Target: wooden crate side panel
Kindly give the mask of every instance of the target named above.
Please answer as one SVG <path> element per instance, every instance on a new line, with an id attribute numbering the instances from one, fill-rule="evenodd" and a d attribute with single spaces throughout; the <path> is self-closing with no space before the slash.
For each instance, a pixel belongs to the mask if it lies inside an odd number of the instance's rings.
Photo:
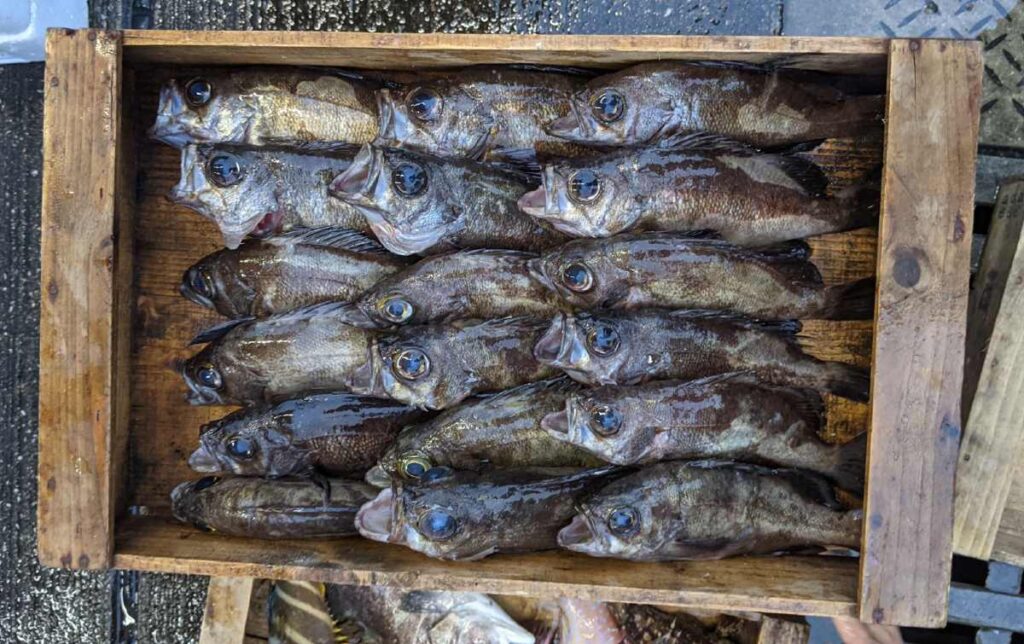
<path id="1" fill-rule="evenodd" d="M 53 30 L 48 34 L 45 82 L 44 151 L 41 263 L 38 552 L 43 564 L 68 568 L 104 568 L 110 565 L 113 547 L 112 462 L 110 428 L 116 414 L 111 398 L 117 326 L 113 311 L 119 257 L 115 223 L 121 78 L 120 34 L 91 30 Z"/>
<path id="2" fill-rule="evenodd" d="M 1024 566 L 1024 466 L 1018 465 L 1010 491 L 1006 501 L 992 552 L 992 559 L 1009 563 L 1018 566 Z"/>
<path id="3" fill-rule="evenodd" d="M 250 601 L 253 594 L 254 579 L 250 577 L 211 577 L 209 582 L 199 644 L 242 644 L 246 635 L 246 625 L 250 610 Z"/>
<path id="4" fill-rule="evenodd" d="M 884 178 L 879 238 L 878 288 L 874 342 L 868 470 L 860 585 L 860 619 L 869 622 L 932 627 L 944 625 L 950 572 L 954 470 L 960 434 L 960 400 L 968 287 L 981 64 L 978 43 L 922 40 L 896 40 L 891 43 Z"/>

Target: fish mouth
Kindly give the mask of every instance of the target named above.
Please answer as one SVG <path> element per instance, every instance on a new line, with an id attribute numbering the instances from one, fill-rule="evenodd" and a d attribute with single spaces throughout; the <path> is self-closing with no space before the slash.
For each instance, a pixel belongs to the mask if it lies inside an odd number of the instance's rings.
<path id="1" fill-rule="evenodd" d="M 376 184 L 382 163 L 378 162 L 378 151 L 370 145 L 363 145 L 352 161 L 350 165 L 331 182 L 329 186 L 330 194 L 353 205 L 367 207 L 372 206 L 371 193 Z"/>
<path id="2" fill-rule="evenodd" d="M 179 521 L 188 523 L 189 520 L 185 513 L 184 502 L 188 497 L 194 483 L 193 481 L 186 481 L 179 484 L 173 488 L 170 494 L 172 510 L 173 516 Z"/>
<path id="3" fill-rule="evenodd" d="M 577 141 L 584 140 L 581 124 L 581 119 L 575 114 L 575 105 L 571 113 L 553 120 L 546 124 L 543 129 L 549 135 L 573 141 Z"/>
<path id="4" fill-rule="evenodd" d="M 258 238 L 265 238 L 277 234 L 280 230 L 283 219 L 283 213 L 280 211 L 273 211 L 265 214 L 262 218 L 258 220 L 249 233 L 251 235 Z"/>
<path id="5" fill-rule="evenodd" d="M 560 440 L 568 440 L 570 431 L 569 415 L 565 410 L 546 414 L 541 420 L 541 427 L 553 437 Z"/>
<path id="6" fill-rule="evenodd" d="M 378 488 L 390 488 L 392 480 L 389 474 L 379 464 L 374 466 L 366 473 L 364 478 L 367 483 Z"/>
<path id="7" fill-rule="evenodd" d="M 395 493 L 390 485 L 384 489 L 372 500 L 362 505 L 356 514 L 355 525 L 361 535 L 368 539 L 384 543 L 400 543 L 399 535 L 394 535 L 396 523 L 394 513 L 394 505 Z"/>
<path id="8" fill-rule="evenodd" d="M 205 444 L 201 444 L 191 455 L 188 460 L 189 467 L 197 473 L 212 474 L 221 473 L 221 468 L 218 461 Z"/>
<path id="9" fill-rule="evenodd" d="M 538 257 L 527 260 L 526 265 L 527 274 L 533 279 L 551 291 L 557 294 L 560 292 L 553 280 L 550 279 L 545 269 L 545 262 L 543 257 Z"/>
<path id="10" fill-rule="evenodd" d="M 600 554 L 599 549 L 599 543 L 588 515 L 582 511 L 575 515 L 570 523 L 559 531 L 557 535 L 557 543 L 562 548 L 595 556 Z"/>
<path id="11" fill-rule="evenodd" d="M 528 215 L 539 218 L 545 218 L 547 214 L 548 192 L 542 184 L 541 186 L 522 195 L 517 202 L 519 209 Z"/>
<path id="12" fill-rule="evenodd" d="M 161 88 L 156 119 L 154 123 L 147 131 L 147 136 L 152 139 L 157 140 L 180 149 L 193 142 L 193 138 L 178 118 L 185 108 L 183 97 L 176 81 L 172 79 Z"/>
<path id="13" fill-rule="evenodd" d="M 182 296 L 194 303 L 207 308 L 214 309 L 214 302 L 209 298 L 199 293 L 191 287 L 194 278 L 199 270 L 193 267 L 187 270 L 184 274 L 181 282 L 179 286 L 179 291 Z"/>
<path id="14" fill-rule="evenodd" d="M 585 347 L 579 339 L 578 327 L 574 317 L 564 313 L 558 313 L 554 317 L 550 326 L 534 347 L 534 355 L 536 359 L 543 363 L 562 369 L 575 369 L 582 365 L 588 355 Z"/>
<path id="15" fill-rule="evenodd" d="M 375 92 L 375 96 L 378 110 L 378 135 L 373 143 L 387 147 L 400 147 L 400 142 L 397 136 L 396 117 L 395 110 L 392 105 L 392 98 L 391 91 L 387 89 L 382 89 Z"/>

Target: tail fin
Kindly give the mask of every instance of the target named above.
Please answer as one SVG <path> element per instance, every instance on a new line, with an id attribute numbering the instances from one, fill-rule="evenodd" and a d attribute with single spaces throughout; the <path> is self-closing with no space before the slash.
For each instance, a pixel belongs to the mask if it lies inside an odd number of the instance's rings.
<path id="1" fill-rule="evenodd" d="M 828 287 L 825 294 L 826 302 L 822 314 L 825 319 L 848 320 L 872 319 L 874 314 L 875 294 L 875 280 L 872 276 L 846 284 Z"/>
<path id="2" fill-rule="evenodd" d="M 865 183 L 856 184 L 845 188 L 835 195 L 836 200 L 844 203 L 852 214 L 850 227 L 877 226 L 881 201 L 881 194 L 880 183 L 870 180 Z"/>
<path id="3" fill-rule="evenodd" d="M 863 433 L 845 444 L 836 447 L 836 460 L 830 473 L 832 478 L 840 488 L 863 496 L 865 476 L 867 440 L 867 433 Z"/>
<path id="4" fill-rule="evenodd" d="M 869 397 L 870 377 L 868 371 L 846 364 L 834 362 L 823 365 L 827 371 L 825 375 L 824 389 L 829 392 L 841 397 L 860 402 L 867 402 Z"/>

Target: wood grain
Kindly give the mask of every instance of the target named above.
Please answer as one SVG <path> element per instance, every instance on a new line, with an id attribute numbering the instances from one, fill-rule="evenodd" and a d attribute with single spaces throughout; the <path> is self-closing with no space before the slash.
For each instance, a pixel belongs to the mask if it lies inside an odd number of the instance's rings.
<path id="1" fill-rule="evenodd" d="M 769 616 L 765 616 L 761 621 L 757 644 L 805 644 L 809 641 L 810 628 L 807 622 L 787 620 Z"/>
<path id="2" fill-rule="evenodd" d="M 207 595 L 200 636 L 199 644 L 242 644 L 246 634 L 246 626 L 250 610 L 250 600 L 253 593 L 254 581 L 251 577 L 211 577 L 208 586 Z"/>
<path id="3" fill-rule="evenodd" d="M 891 42 L 882 206 L 879 233 L 879 258 L 868 467 L 860 588 L 859 619 L 868 622 L 933 627 L 944 625 L 950 573 L 954 468 L 960 435 L 959 397 L 961 390 L 973 204 L 973 185 L 981 69 L 979 45 L 970 41 L 895 40 Z"/>
<path id="4" fill-rule="evenodd" d="M 129 286 L 119 278 L 131 273 L 131 235 L 118 225 L 126 215 L 119 197 L 118 160 L 121 125 L 121 71 L 119 34 L 93 30 L 52 30 L 47 35 L 46 54 L 41 260 L 38 543 L 39 559 L 48 566 L 94 570 L 109 567 L 113 548 L 113 519 L 118 489 L 112 483 L 112 464 L 124 462 L 118 451 L 124 444 L 112 442 L 112 426 L 126 427 L 117 366 L 126 354 L 128 336 L 116 294 Z"/>
<path id="5" fill-rule="evenodd" d="M 992 552 L 992 559 L 1009 563 L 1019 566 L 1024 566 L 1024 467 L 1017 467 L 1012 485 L 1006 501 Z"/>

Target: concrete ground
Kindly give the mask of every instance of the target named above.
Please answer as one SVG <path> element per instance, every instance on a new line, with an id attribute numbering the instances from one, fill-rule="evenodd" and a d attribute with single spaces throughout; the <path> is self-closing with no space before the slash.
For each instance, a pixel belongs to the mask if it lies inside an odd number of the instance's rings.
<path id="1" fill-rule="evenodd" d="M 906 35 L 981 38 L 986 44 L 985 115 L 982 128 L 981 197 L 992 192 L 996 178 L 1024 170 L 1024 101 L 1019 88 L 1024 82 L 1024 40 L 1019 17 L 1023 9 L 1013 0 L 673 0 L 660 2 L 635 0 L 437 0 L 420 3 L 387 0 L 89 0 L 91 26 L 109 28 L 425 31 L 489 33 L 624 33 L 786 35 Z M 144 642 L 197 642 L 205 588 L 204 578 L 128 573 L 72 573 L 42 569 L 35 560 L 35 494 L 38 321 L 38 264 L 42 99 L 42 64 L 0 66 L 0 423 L 0 641 L 61 643 Z"/>

